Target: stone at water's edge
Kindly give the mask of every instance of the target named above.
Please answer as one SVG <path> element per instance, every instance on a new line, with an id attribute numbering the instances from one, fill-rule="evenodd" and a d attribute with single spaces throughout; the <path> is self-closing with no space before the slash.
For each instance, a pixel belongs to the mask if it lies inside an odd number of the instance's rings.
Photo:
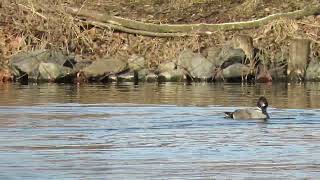
<path id="1" fill-rule="evenodd" d="M 154 82 L 158 81 L 158 75 L 153 72 L 149 71 L 149 70 L 145 68 L 143 69 L 142 69 L 139 71 L 135 73 L 136 79 L 137 81 L 142 82 Z"/>
<path id="2" fill-rule="evenodd" d="M 177 66 L 174 62 L 166 62 L 168 63 L 163 63 L 159 64 L 158 70 L 160 73 L 163 72 L 168 72 L 173 71 L 179 68 Z"/>
<path id="3" fill-rule="evenodd" d="M 220 59 L 217 61 L 221 62 L 220 66 L 222 69 L 226 68 L 231 65 L 233 64 L 240 63 L 244 63 L 246 57 L 245 52 L 241 49 L 228 48 L 226 49 L 222 49 L 217 58 Z"/>
<path id="4" fill-rule="evenodd" d="M 36 80 L 38 75 L 38 68 L 40 63 L 47 60 L 49 56 L 48 52 L 45 50 L 37 50 L 32 52 L 26 53 L 20 53 L 16 55 L 11 58 L 10 63 L 11 65 L 15 76 L 18 77 L 25 76 L 23 75 L 27 74 L 29 79 L 32 79 Z"/>
<path id="5" fill-rule="evenodd" d="M 206 80 L 207 79 L 211 79 L 211 78 L 213 74 L 213 67 L 214 69 L 213 63 L 200 54 L 198 53 L 193 53 L 191 50 L 187 49 L 183 51 L 182 51 L 178 59 L 178 64 L 177 62 L 178 67 L 185 70 L 186 71 L 185 74 L 192 77 L 193 78 Z"/>
<path id="6" fill-rule="evenodd" d="M 230 79 L 239 78 L 243 78 L 247 75 L 249 74 L 250 70 L 250 68 L 246 65 L 238 63 L 234 63 L 236 64 L 233 64 L 224 69 L 223 70 L 222 74 L 223 74 L 224 79 Z"/>
<path id="7" fill-rule="evenodd" d="M 109 57 L 105 58 L 99 59 L 95 61 L 90 65 L 84 68 L 82 71 L 88 79 L 89 78 L 99 78 L 106 75 L 111 74 L 117 74 L 124 71 L 128 70 L 128 65 L 127 60 L 125 60 L 121 58 L 112 57 Z"/>
<path id="8" fill-rule="evenodd" d="M 60 52 L 47 50 L 38 50 L 30 52 L 24 53 L 20 53 L 12 57 L 10 61 L 10 64 L 13 70 L 13 73 L 16 78 L 19 78 L 27 75 L 28 79 L 26 80 L 54 80 L 58 77 L 62 77 L 70 75 L 70 73 L 74 73 L 70 70 L 63 70 L 66 64 L 72 67 L 72 63 L 68 64 L 69 58 Z M 42 65 L 40 70 L 40 64 Z"/>
<path id="9" fill-rule="evenodd" d="M 182 74 L 173 74 L 169 72 L 163 72 L 158 75 L 158 80 L 162 82 L 180 82 L 184 80 L 185 80 L 184 75 Z"/>
<path id="10" fill-rule="evenodd" d="M 147 73 L 148 75 L 148 70 L 146 69 L 142 69 L 140 70 L 136 72 L 135 71 L 135 76 L 137 76 L 137 80 L 140 81 L 145 81 L 146 79 Z"/>
<path id="11" fill-rule="evenodd" d="M 75 62 L 75 64 L 73 68 L 76 71 L 80 71 L 91 64 L 92 64 L 93 61 L 92 60 L 84 59 L 80 56 L 78 55 L 73 55 L 72 59 L 73 58 Z"/>
<path id="12" fill-rule="evenodd" d="M 184 76 L 184 74 L 183 70 L 176 65 L 176 63 L 172 62 L 167 62 L 169 63 L 164 63 L 159 65 L 158 69 L 159 73 L 158 77 L 159 79 L 159 81 L 182 81 Z"/>
<path id="13" fill-rule="evenodd" d="M 223 62 L 224 58 L 223 60 L 220 56 L 219 58 L 220 51 L 221 53 L 221 48 L 214 47 L 210 47 L 204 50 L 205 52 L 206 57 L 211 63 L 212 61 L 213 66 L 216 67 L 220 67 L 220 66 Z"/>
<path id="14" fill-rule="evenodd" d="M 64 67 L 60 65 L 53 63 L 45 63 L 43 62 L 39 64 L 39 74 L 38 79 L 40 80 L 44 80 L 53 81 L 58 79 L 63 78 L 68 75 L 72 73 L 72 69 L 70 68 Z"/>
<path id="15" fill-rule="evenodd" d="M 136 80 L 135 77 L 135 73 L 131 71 L 130 72 L 122 73 L 117 76 L 117 81 L 132 82 L 134 82 Z"/>
<path id="16" fill-rule="evenodd" d="M 158 78 L 159 77 L 155 74 L 150 72 L 145 76 L 145 81 L 150 82 L 156 82 Z"/>
<path id="17" fill-rule="evenodd" d="M 215 67 L 213 71 L 214 76 L 213 77 L 214 81 L 222 81 L 224 80 L 229 81 L 229 80 L 233 81 L 237 81 L 241 82 L 243 79 L 242 77 L 249 74 L 249 68 L 247 65 L 243 64 L 245 60 L 246 56 L 244 51 L 241 49 L 233 49 L 235 48 L 228 46 L 224 46 L 219 52 L 219 53 L 215 52 L 211 57 L 214 61 L 213 62 L 215 63 Z"/>

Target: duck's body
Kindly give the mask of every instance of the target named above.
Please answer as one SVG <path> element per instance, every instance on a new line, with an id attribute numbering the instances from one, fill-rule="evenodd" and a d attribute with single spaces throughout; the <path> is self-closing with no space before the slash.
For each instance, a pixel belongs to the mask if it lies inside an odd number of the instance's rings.
<path id="1" fill-rule="evenodd" d="M 268 103 L 265 97 L 260 97 L 257 103 L 257 107 L 255 108 L 238 109 L 233 112 L 225 112 L 225 113 L 228 118 L 237 119 L 268 119 L 270 118 L 267 112 Z"/>

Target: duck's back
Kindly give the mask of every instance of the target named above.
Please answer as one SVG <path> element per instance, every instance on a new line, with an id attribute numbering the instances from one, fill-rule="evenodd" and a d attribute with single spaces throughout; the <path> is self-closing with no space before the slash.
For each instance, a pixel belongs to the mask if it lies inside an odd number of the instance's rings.
<path id="1" fill-rule="evenodd" d="M 241 109 L 237 110 L 234 112 L 233 113 L 233 119 L 268 119 L 269 117 L 267 113 L 264 113 L 260 110 L 262 109 L 256 108 L 248 108 L 246 109 Z"/>

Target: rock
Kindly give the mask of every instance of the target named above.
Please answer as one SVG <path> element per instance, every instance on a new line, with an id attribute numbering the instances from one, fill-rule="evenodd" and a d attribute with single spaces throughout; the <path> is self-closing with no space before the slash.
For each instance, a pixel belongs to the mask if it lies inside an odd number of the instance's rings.
<path id="1" fill-rule="evenodd" d="M 11 66 L 13 70 L 14 74 L 18 79 L 22 77 L 27 77 L 26 80 L 56 80 L 51 78 L 63 77 L 68 75 L 72 73 L 70 69 L 66 70 L 62 70 L 67 66 L 71 66 L 71 62 L 68 62 L 69 58 L 61 53 L 62 52 L 47 50 L 38 50 L 30 52 L 24 53 L 20 53 L 12 57 L 10 61 Z M 42 65 L 40 70 L 40 64 Z M 47 70 L 49 72 L 44 72 Z M 50 73 L 50 78 L 48 77 Z"/>
<path id="2" fill-rule="evenodd" d="M 62 66 L 66 67 L 73 68 L 73 66 L 74 66 L 76 62 L 72 59 L 70 59 L 70 57 L 64 55 L 62 52 L 58 51 L 52 51 L 48 50 L 48 58 L 46 62 L 51 63 L 52 63 Z"/>
<path id="3" fill-rule="evenodd" d="M 25 76 L 25 74 L 28 75 L 28 78 L 31 79 L 37 80 L 38 74 L 38 68 L 40 63 L 42 62 L 46 62 L 49 56 L 49 55 L 48 51 L 44 50 L 38 50 L 27 53 L 20 53 L 16 55 L 11 58 L 10 63 L 15 73 L 14 74 L 15 76 L 20 77 Z"/>
<path id="4" fill-rule="evenodd" d="M 101 79 L 102 81 L 111 82 L 116 82 L 117 80 L 117 76 L 114 74 L 109 75 L 108 77 Z"/>
<path id="5" fill-rule="evenodd" d="M 177 69 L 177 65 L 173 62 L 166 62 L 168 63 L 163 63 L 159 64 L 158 69 L 159 72 L 166 72 L 173 71 Z"/>
<path id="6" fill-rule="evenodd" d="M 45 80 L 52 81 L 63 78 L 72 73 L 72 69 L 70 68 L 65 67 L 55 63 L 47 63 L 41 62 L 39 65 L 39 75 L 38 80 Z"/>
<path id="7" fill-rule="evenodd" d="M 169 63 L 164 63 L 159 65 L 158 69 L 159 73 L 158 77 L 160 81 L 181 81 L 183 79 L 184 73 L 182 69 L 178 68 L 176 64 L 173 62 L 167 62 Z"/>
<path id="8" fill-rule="evenodd" d="M 218 56 L 219 62 L 222 62 L 222 64 L 220 64 L 220 66 L 222 69 L 226 68 L 231 65 L 237 63 L 244 63 L 246 56 L 243 50 L 242 49 L 238 49 L 231 48 L 227 49 L 224 49 L 220 52 Z"/>
<path id="9" fill-rule="evenodd" d="M 147 74 L 145 78 L 147 82 L 153 82 L 157 81 L 158 76 L 154 73 L 151 72 Z"/>
<path id="10" fill-rule="evenodd" d="M 91 60 L 85 59 L 79 55 L 74 55 L 76 56 L 72 57 L 74 59 L 75 63 L 74 67 L 72 68 L 77 71 L 83 71 L 81 70 L 87 67 L 93 63 L 93 61 Z"/>
<path id="11" fill-rule="evenodd" d="M 183 51 L 182 51 L 178 59 L 178 67 L 185 70 L 186 72 L 184 73 L 193 78 L 206 80 L 207 79 L 211 79 L 213 71 L 213 63 L 208 60 L 200 54 L 196 53 L 193 53 L 191 50 L 187 49 Z"/>
<path id="12" fill-rule="evenodd" d="M 213 71 L 213 80 L 216 81 L 222 81 L 226 78 L 228 79 L 241 78 L 240 81 L 242 80 L 241 74 L 242 70 L 241 68 L 238 73 L 237 70 L 234 70 L 235 67 L 245 68 L 246 69 L 242 69 L 246 71 L 247 66 L 243 64 L 245 60 L 245 54 L 243 50 L 241 49 L 235 49 L 229 46 L 225 46 L 219 53 L 216 57 L 212 57 L 216 59 L 214 62 L 215 62 L 215 67 Z M 230 69 L 229 66 L 233 66 Z M 235 80 L 238 81 L 240 80 Z"/>
<path id="13" fill-rule="evenodd" d="M 143 69 L 144 67 L 145 69 L 145 61 L 144 57 L 139 56 L 134 54 L 134 55 L 131 56 L 128 60 L 128 66 L 131 71 L 138 71 Z"/>
<path id="14" fill-rule="evenodd" d="M 207 59 L 213 64 L 213 67 L 218 67 L 222 68 L 222 69 L 227 67 L 232 64 L 237 63 L 244 63 L 246 58 L 246 54 L 245 53 L 242 49 L 238 48 L 234 48 L 227 45 L 225 47 L 221 48 L 213 47 L 207 48 L 203 54 L 207 55 Z"/>
<path id="15" fill-rule="evenodd" d="M 184 79 L 184 75 L 182 74 L 173 74 L 169 72 L 163 72 L 158 75 L 158 80 L 164 82 L 179 82 L 183 80 Z"/>
<path id="16" fill-rule="evenodd" d="M 312 60 L 309 64 L 309 65 L 306 71 L 305 80 L 310 81 L 320 81 L 320 60 Z"/>
<path id="17" fill-rule="evenodd" d="M 117 81 L 132 82 L 133 82 L 137 79 L 135 79 L 135 75 L 134 72 L 130 71 L 131 72 L 122 73 L 117 76 Z"/>
<path id="18" fill-rule="evenodd" d="M 122 58 L 108 57 L 106 58 L 99 59 L 95 61 L 90 65 L 84 68 L 82 71 L 85 75 L 86 77 L 91 78 L 98 78 L 103 76 L 107 76 L 113 74 L 117 74 L 124 71 L 128 70 L 128 65 L 127 61 Z"/>
<path id="19" fill-rule="evenodd" d="M 245 78 L 250 72 L 250 68 L 246 65 L 238 63 L 234 63 L 236 64 L 233 64 L 224 69 L 223 70 L 222 72 L 224 79 L 228 80 L 228 79 L 232 80 L 233 79 L 241 79 L 241 80 Z"/>
<path id="20" fill-rule="evenodd" d="M 206 52 L 206 58 L 212 63 L 214 67 L 218 67 L 222 64 L 224 59 L 223 58 L 219 58 L 219 55 L 221 51 L 221 48 L 214 47 L 210 47 L 205 50 Z"/>
<path id="21" fill-rule="evenodd" d="M 139 70 L 139 71 L 135 73 L 135 78 L 139 81 L 146 81 L 146 77 L 149 71 L 146 69 L 143 69 Z"/>

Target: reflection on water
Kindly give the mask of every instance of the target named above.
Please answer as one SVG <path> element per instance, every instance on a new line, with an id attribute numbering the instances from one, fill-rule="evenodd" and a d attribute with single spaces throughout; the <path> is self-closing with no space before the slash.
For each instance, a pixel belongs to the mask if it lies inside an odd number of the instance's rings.
<path id="1" fill-rule="evenodd" d="M 0 90 L 1 94 L 0 101 L 0 105 L 8 106 L 13 105 L 31 105 L 53 103 L 72 103 L 87 104 L 110 103 L 154 104 L 161 104 L 201 106 L 213 105 L 232 106 L 251 106 L 256 103 L 256 99 L 262 95 L 266 96 L 273 107 L 282 108 L 320 108 L 320 83 L 292 84 L 282 83 L 269 85 L 265 84 L 248 85 L 240 84 L 210 84 L 202 83 L 189 85 L 172 83 L 158 84 L 153 83 L 136 85 L 129 83 L 122 84 L 74 85 L 40 84 L 41 85 L 22 85 L 0 84 Z"/>
<path id="2" fill-rule="evenodd" d="M 287 179 L 316 178 L 320 176 L 320 109 L 319 93 L 320 83 L 300 84 L 245 85 L 233 84 L 194 84 L 190 85 L 167 83 L 165 84 L 148 84 L 66 85 L 47 84 L 31 85 L 0 84 L 0 179 L 120 179 L 226 179 L 259 179 L 264 178 Z M 223 118 L 223 112 L 246 106 L 252 106 L 261 94 L 269 98 L 271 119 L 267 122 L 237 121 Z"/>

